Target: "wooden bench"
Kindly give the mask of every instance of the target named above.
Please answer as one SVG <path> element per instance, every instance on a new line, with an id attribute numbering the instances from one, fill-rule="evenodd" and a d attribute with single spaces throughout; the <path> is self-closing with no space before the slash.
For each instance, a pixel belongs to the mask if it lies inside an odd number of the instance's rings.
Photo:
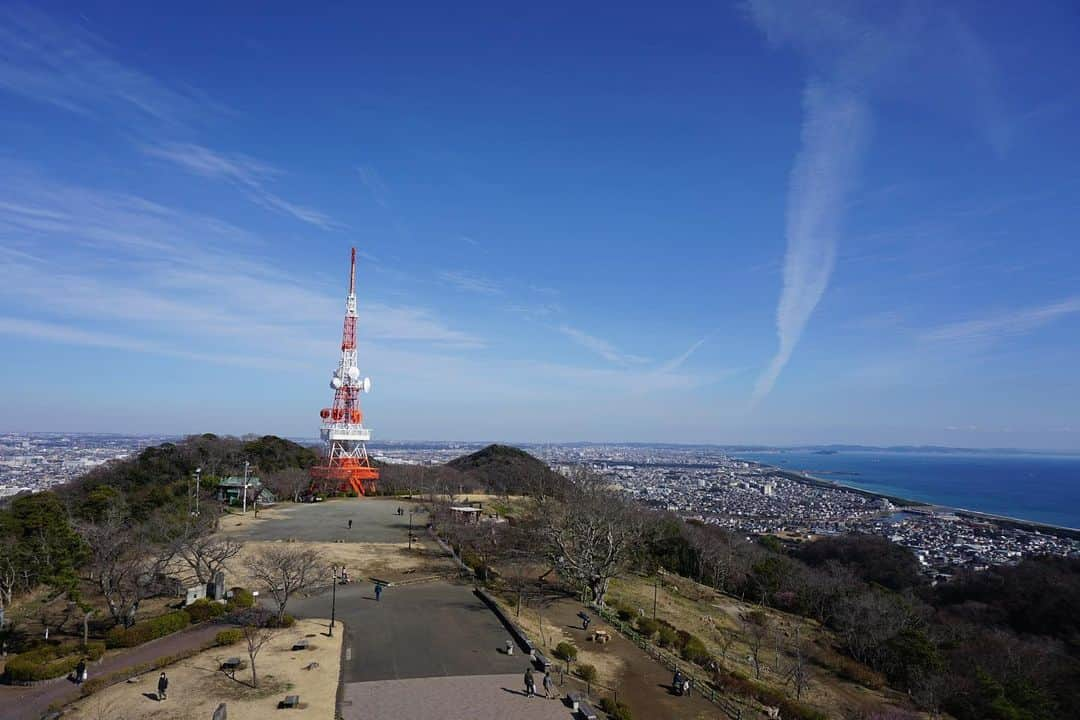
<path id="1" fill-rule="evenodd" d="M 221 663 L 220 669 L 224 672 L 231 678 L 235 678 L 235 673 L 241 664 L 241 659 L 238 657 L 230 657 Z"/>
<path id="2" fill-rule="evenodd" d="M 305 650 L 309 648 L 309 644 L 308 639 L 304 638 L 299 640 L 293 644 L 292 649 L 294 651 L 298 651 Z"/>
<path id="3" fill-rule="evenodd" d="M 284 700 L 279 703 L 279 709 L 288 709 L 297 708 L 299 705 L 299 695 L 287 695 Z"/>
<path id="4" fill-rule="evenodd" d="M 545 656 L 536 650 L 534 653 L 534 661 L 539 669 L 546 672 L 549 671 L 552 665 L 551 661 Z"/>

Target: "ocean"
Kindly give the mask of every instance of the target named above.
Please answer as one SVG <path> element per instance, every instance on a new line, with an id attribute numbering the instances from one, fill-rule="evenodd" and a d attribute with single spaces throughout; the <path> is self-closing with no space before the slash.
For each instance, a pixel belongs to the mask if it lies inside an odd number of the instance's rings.
<path id="1" fill-rule="evenodd" d="M 865 451 L 841 451 L 831 454 L 807 451 L 732 452 L 733 457 L 755 461 L 869 491 L 936 504 L 1080 529 L 1080 455 L 904 452 Z"/>

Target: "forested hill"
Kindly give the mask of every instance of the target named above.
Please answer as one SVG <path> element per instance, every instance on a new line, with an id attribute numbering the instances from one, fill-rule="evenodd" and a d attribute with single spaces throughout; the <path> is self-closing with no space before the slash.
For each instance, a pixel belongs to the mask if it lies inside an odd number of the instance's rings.
<path id="1" fill-rule="evenodd" d="M 204 434 L 189 437 L 177 443 L 167 443 L 145 449 L 135 457 L 110 463 L 94 469 L 78 479 L 57 489 L 57 494 L 70 500 L 69 504 L 77 508 L 86 506 L 91 515 L 97 506 L 107 504 L 117 497 L 122 498 L 134 518 L 140 519 L 159 509 L 181 500 L 186 501 L 188 479 L 201 467 L 203 480 L 210 488 L 218 477 L 243 473 L 245 461 L 249 462 L 252 474 L 265 476 L 286 469 L 306 469 L 316 462 L 318 456 L 314 450 L 282 438 L 270 435 L 250 439 Z"/>
<path id="2" fill-rule="evenodd" d="M 466 484 L 486 489 L 492 492 L 515 495 L 529 494 L 538 482 L 551 486 L 560 486 L 565 482 L 564 478 L 551 470 L 545 463 L 521 449 L 506 445 L 492 444 L 474 453 L 457 458 L 447 463 L 448 467 L 462 474 L 466 479 Z"/>

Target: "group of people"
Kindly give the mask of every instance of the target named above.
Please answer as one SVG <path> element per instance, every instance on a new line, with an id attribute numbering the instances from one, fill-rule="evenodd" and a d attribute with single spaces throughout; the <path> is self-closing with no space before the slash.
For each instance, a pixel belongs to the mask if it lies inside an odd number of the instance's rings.
<path id="1" fill-rule="evenodd" d="M 689 696 L 691 693 L 691 679 L 685 676 L 676 668 L 672 682 L 672 690 L 675 695 L 682 695 Z"/>
<path id="2" fill-rule="evenodd" d="M 525 672 L 524 677 L 526 696 L 531 698 L 537 695 L 536 690 L 536 683 L 532 668 L 528 667 Z M 542 685 L 546 698 L 550 698 L 554 687 L 554 682 L 549 669 L 545 671 L 542 682 Z"/>

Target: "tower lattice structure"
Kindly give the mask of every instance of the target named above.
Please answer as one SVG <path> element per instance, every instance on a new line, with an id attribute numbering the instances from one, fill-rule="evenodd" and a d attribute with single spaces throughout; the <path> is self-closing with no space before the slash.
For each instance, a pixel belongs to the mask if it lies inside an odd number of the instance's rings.
<path id="1" fill-rule="evenodd" d="M 340 362 L 329 380 L 334 392 L 333 407 L 320 410 L 322 421 L 320 434 L 324 444 L 324 454 L 319 465 L 311 469 L 312 485 L 321 486 L 331 485 L 337 490 L 365 495 L 374 492 L 379 475 L 378 468 L 372 467 L 365 444 L 371 437 L 371 430 L 363 426 L 363 415 L 360 404 L 360 394 L 371 390 L 371 378 L 361 377 L 357 364 L 356 336 L 357 306 L 355 287 L 356 252 L 354 247 L 351 253 L 348 295 L 342 337 Z"/>

